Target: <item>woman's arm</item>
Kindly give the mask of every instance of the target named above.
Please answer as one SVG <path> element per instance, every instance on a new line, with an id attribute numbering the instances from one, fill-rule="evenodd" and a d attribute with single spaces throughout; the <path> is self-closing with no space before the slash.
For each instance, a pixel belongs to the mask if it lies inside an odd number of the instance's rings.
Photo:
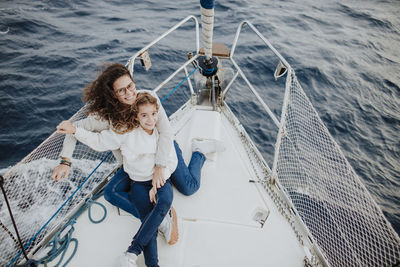
<path id="1" fill-rule="evenodd" d="M 168 118 L 166 113 L 157 95 L 153 91 L 145 90 L 141 90 L 137 93 L 144 92 L 148 92 L 157 99 L 159 107 L 158 115 L 158 119 L 156 125 L 156 127 L 160 135 L 159 138 L 158 144 L 155 161 L 155 165 L 166 167 L 170 152 L 173 147 L 174 134 Z"/>
<path id="2" fill-rule="evenodd" d="M 88 131 L 82 128 L 78 128 L 74 126 L 71 122 L 67 120 L 60 123 L 57 127 L 57 133 L 64 134 L 74 134 L 77 140 L 90 147 L 95 150 L 100 151 L 114 150 L 120 148 L 123 135 L 119 135 L 111 130 L 104 130 L 99 133 L 95 132 Z"/>
<path id="3" fill-rule="evenodd" d="M 76 139 L 93 149 L 100 152 L 110 150 L 115 150 L 120 148 L 123 137 L 123 135 L 117 134 L 111 130 L 104 130 L 99 133 L 95 132 L 88 131 L 82 128 L 76 128 L 75 135 Z"/>
<path id="4" fill-rule="evenodd" d="M 156 165 L 165 166 L 167 165 L 168 157 L 169 159 L 170 152 L 173 147 L 173 141 L 174 137 L 171 125 L 164 109 L 160 103 L 159 106 L 160 104 L 158 115 L 158 119 L 156 125 L 157 129 L 159 132 L 159 139 L 158 144 L 155 161 Z"/>
<path id="5" fill-rule="evenodd" d="M 153 186 L 159 188 L 165 184 L 165 178 L 163 175 L 163 171 L 167 164 L 168 159 L 170 155 L 170 151 L 174 148 L 173 143 L 174 136 L 173 131 L 168 118 L 164 109 L 158 97 L 154 92 L 150 91 L 153 96 L 157 98 L 158 104 L 159 105 L 158 118 L 156 125 L 157 129 L 159 133 L 159 138 L 158 143 L 155 160 L 155 167 L 153 177 Z"/>
<path id="6" fill-rule="evenodd" d="M 74 121 L 73 125 L 91 131 L 99 131 L 109 129 L 109 124 L 107 121 L 103 120 L 96 116 L 91 115 L 86 118 L 75 122 Z M 70 134 L 65 136 L 62 150 L 60 154 L 60 158 L 67 161 L 67 162 L 71 162 L 73 152 L 75 148 L 76 144 L 76 139 L 74 135 Z M 51 178 L 57 181 L 64 178 L 68 177 L 70 169 L 70 165 L 60 164 L 54 168 Z"/>
<path id="7" fill-rule="evenodd" d="M 96 116 L 91 115 L 84 119 L 74 122 L 73 124 L 75 127 L 82 128 L 89 131 L 99 132 L 103 130 L 109 129 L 109 125 L 108 121 L 103 120 Z M 76 145 L 76 141 L 77 141 L 74 135 L 70 134 L 69 134 L 65 136 L 63 147 L 59 157 L 64 158 L 71 159 L 74 150 Z"/>

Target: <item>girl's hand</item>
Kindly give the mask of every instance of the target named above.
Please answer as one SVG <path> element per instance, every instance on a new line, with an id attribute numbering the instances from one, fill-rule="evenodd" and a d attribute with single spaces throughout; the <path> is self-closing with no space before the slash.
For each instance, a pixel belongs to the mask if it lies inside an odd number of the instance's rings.
<path id="1" fill-rule="evenodd" d="M 149 192 L 150 202 L 155 203 L 156 203 L 156 200 L 157 188 L 153 186 L 151 190 Z"/>
<path id="2" fill-rule="evenodd" d="M 56 132 L 62 134 L 75 134 L 76 130 L 76 128 L 74 127 L 70 121 L 66 120 L 64 121 L 63 121 L 55 128 L 57 129 Z"/>
<path id="3" fill-rule="evenodd" d="M 166 181 L 163 174 L 164 167 L 155 166 L 154 172 L 153 174 L 152 183 L 153 187 L 159 188 L 163 186 L 164 185 Z"/>
<path id="4" fill-rule="evenodd" d="M 54 168 L 53 173 L 51 177 L 51 179 L 56 180 L 54 181 L 59 181 L 61 179 L 68 177 L 69 172 L 70 170 L 70 166 L 64 165 L 65 164 L 60 164 Z"/>

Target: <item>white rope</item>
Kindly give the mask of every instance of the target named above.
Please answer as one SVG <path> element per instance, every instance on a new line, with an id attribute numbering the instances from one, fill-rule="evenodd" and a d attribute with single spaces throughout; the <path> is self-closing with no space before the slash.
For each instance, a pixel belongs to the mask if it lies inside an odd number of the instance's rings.
<path id="1" fill-rule="evenodd" d="M 214 9 L 206 9 L 202 7 L 201 6 L 201 11 L 202 31 L 202 39 L 204 47 L 204 51 L 207 59 L 210 59 L 212 56 L 212 43 L 213 35 L 214 15 Z"/>

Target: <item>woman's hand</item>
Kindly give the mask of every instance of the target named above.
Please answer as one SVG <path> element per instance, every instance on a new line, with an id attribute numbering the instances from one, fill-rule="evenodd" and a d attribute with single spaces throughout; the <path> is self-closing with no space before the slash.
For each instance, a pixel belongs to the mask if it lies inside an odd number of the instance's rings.
<path id="1" fill-rule="evenodd" d="M 76 130 L 76 128 L 74 127 L 70 121 L 66 120 L 64 121 L 63 121 L 55 128 L 57 129 L 56 132 L 62 134 L 75 134 Z"/>
<path id="2" fill-rule="evenodd" d="M 155 203 L 156 203 L 156 200 L 157 188 L 153 186 L 151 190 L 149 192 L 150 202 Z"/>
<path id="3" fill-rule="evenodd" d="M 163 186 L 164 185 L 166 181 L 163 174 L 164 172 L 164 167 L 156 166 L 155 167 L 153 175 L 152 182 L 153 187 L 159 188 Z"/>
<path id="4" fill-rule="evenodd" d="M 61 164 L 57 166 L 53 169 L 53 175 L 52 173 L 51 179 L 56 180 L 54 181 L 59 181 L 61 179 L 68 177 L 69 172 L 70 170 L 70 166 L 62 164 Z"/>

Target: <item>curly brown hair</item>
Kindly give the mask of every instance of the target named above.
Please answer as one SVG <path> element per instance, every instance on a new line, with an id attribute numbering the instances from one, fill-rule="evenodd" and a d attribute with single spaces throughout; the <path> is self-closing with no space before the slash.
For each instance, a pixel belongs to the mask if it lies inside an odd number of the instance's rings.
<path id="1" fill-rule="evenodd" d="M 117 63 L 107 64 L 103 65 L 103 70 L 94 81 L 85 87 L 83 91 L 83 101 L 87 103 L 87 114 L 96 114 L 105 120 L 109 121 L 112 130 L 121 134 L 133 130 L 135 127 L 134 121 L 135 115 L 132 111 L 131 106 L 120 102 L 115 94 L 113 85 L 116 80 L 122 76 L 127 75 L 134 81 L 128 69 L 124 65 Z"/>
<path id="2" fill-rule="evenodd" d="M 146 104 L 151 104 L 156 106 L 156 110 L 158 113 L 159 107 L 158 102 L 156 98 L 149 93 L 147 92 L 140 92 L 142 93 L 138 93 L 135 101 L 133 105 L 132 106 L 132 113 L 134 113 L 136 118 L 137 118 L 139 111 L 139 106 Z M 135 118 L 134 122 L 135 127 L 139 127 L 139 123 Z"/>

